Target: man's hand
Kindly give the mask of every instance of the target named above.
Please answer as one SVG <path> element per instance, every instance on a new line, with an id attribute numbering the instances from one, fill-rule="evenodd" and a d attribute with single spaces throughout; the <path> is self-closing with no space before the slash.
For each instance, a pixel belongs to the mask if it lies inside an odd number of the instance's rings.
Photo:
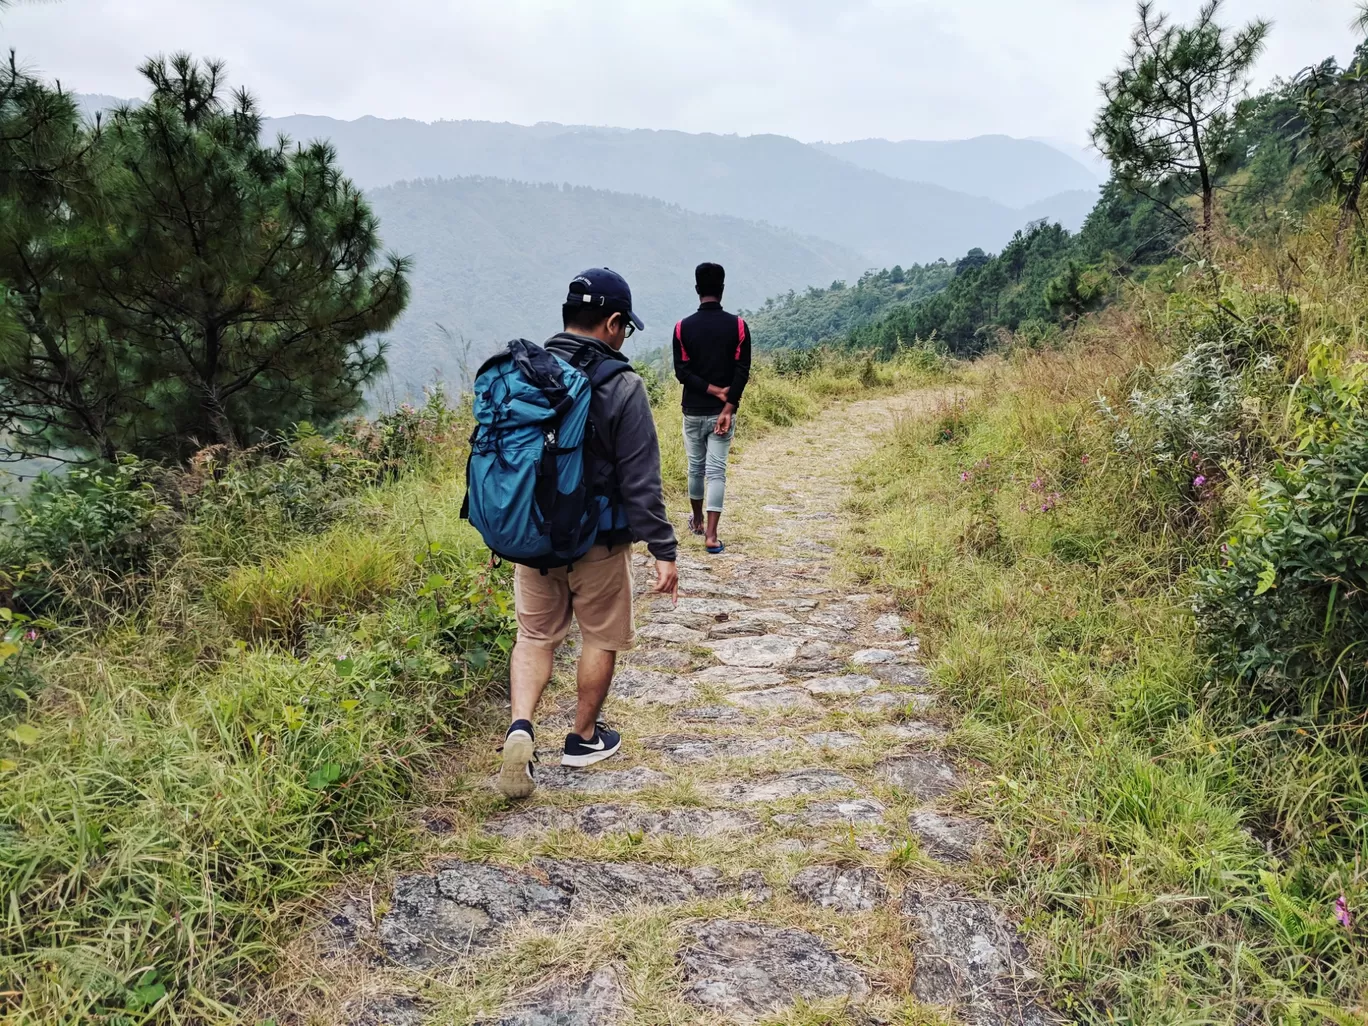
<path id="1" fill-rule="evenodd" d="M 715 433 L 719 436 L 724 436 L 731 430 L 734 416 L 734 409 L 729 403 L 719 415 L 715 427 Z"/>
<path id="2" fill-rule="evenodd" d="M 673 604 L 677 605 L 678 599 L 678 576 L 676 563 L 657 560 L 656 564 L 657 580 L 655 585 L 649 592 L 653 595 L 666 595 L 670 597 Z"/>
<path id="3" fill-rule="evenodd" d="M 715 385 L 708 385 L 707 392 L 714 397 L 725 402 L 728 398 L 729 394 L 729 389 L 723 386 Z"/>

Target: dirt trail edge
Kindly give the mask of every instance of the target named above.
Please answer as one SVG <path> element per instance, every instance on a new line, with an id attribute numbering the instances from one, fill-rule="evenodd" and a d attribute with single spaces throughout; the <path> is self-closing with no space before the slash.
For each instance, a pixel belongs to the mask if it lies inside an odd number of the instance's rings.
<path id="1" fill-rule="evenodd" d="M 529 801 L 512 806 L 491 790 L 502 712 L 489 712 L 490 743 L 451 769 L 449 800 L 423 817 L 432 853 L 423 870 L 376 882 L 370 893 L 339 896 L 331 918 L 313 934 L 311 960 L 336 994 L 346 1026 L 478 1023 L 487 1026 L 625 1026 L 636 1023 L 905 1023 L 944 1020 L 996 1026 L 1056 1021 L 1034 998 L 1022 942 L 998 910 L 968 893 L 966 866 L 989 856 L 984 825 L 955 812 L 955 796 L 974 773 L 946 744 L 948 720 L 918 661 L 918 643 L 884 597 L 844 593 L 831 577 L 851 470 L 898 417 L 926 409 L 934 394 L 923 392 L 850 403 L 748 446 L 729 476 L 724 556 L 708 557 L 695 537 L 681 541 L 681 602 L 640 602 L 641 647 L 625 659 L 604 717 L 624 732 L 623 754 L 587 771 L 562 771 L 558 751 L 573 710 L 573 664 L 561 667 L 538 722 L 538 790 Z M 638 588 L 644 588 L 651 568 L 637 556 Z"/>

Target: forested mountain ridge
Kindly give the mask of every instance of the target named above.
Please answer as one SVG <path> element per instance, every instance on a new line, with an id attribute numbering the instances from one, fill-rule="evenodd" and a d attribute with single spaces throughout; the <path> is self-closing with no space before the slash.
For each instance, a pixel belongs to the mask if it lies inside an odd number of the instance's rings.
<path id="1" fill-rule="evenodd" d="M 388 247 L 414 256 L 410 305 L 388 339 L 389 389 L 411 395 L 436 375 L 453 381 L 505 340 L 520 336 L 540 340 L 557 330 L 568 277 L 585 267 L 604 263 L 625 273 L 647 330 L 627 344 L 638 351 L 666 345 L 672 324 L 696 307 L 692 268 L 703 259 L 717 260 L 729 268 L 728 303 L 750 307 L 798 282 L 829 281 L 856 276 L 864 268 L 861 256 L 825 241 L 734 218 L 699 214 L 654 199 L 574 186 L 521 183 L 487 178 L 414 181 L 369 191 L 368 198 L 379 218 Z"/>
<path id="2" fill-rule="evenodd" d="M 954 278 L 955 266 L 943 260 L 931 264 L 866 272 L 852 285 L 839 280 L 824 288 L 812 286 L 803 291 L 770 298 L 761 306 L 747 313 L 757 345 L 771 350 L 802 349 L 843 341 L 853 329 L 877 320 L 892 308 L 917 302 L 945 287 Z"/>
<path id="3" fill-rule="evenodd" d="M 970 195 L 983 196 L 1015 209 L 1025 208 L 1068 192 L 1095 193 L 1101 182 L 1092 170 L 1059 150 L 1042 142 L 999 135 L 987 135 L 961 140 L 934 141 L 869 139 L 840 143 L 814 143 L 822 151 L 862 167 L 897 178 L 937 185 Z"/>

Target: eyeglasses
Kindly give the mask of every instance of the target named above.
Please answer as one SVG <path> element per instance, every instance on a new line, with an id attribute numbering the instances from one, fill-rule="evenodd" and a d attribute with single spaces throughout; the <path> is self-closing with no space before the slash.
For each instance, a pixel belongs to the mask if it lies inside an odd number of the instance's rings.
<path id="1" fill-rule="evenodd" d="M 636 328 L 634 323 L 628 318 L 624 316 L 624 339 L 629 339 L 634 335 Z"/>

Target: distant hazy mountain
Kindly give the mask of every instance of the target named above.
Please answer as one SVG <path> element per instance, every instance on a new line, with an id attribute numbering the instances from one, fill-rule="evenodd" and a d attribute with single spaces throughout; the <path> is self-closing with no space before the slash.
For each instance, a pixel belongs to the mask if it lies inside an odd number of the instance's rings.
<path id="1" fill-rule="evenodd" d="M 1056 137 L 1031 137 L 1031 141 L 1043 143 L 1071 157 L 1091 172 L 1099 182 L 1104 182 L 1110 177 L 1111 165 L 1091 144 L 1086 146 L 1069 140 Z"/>
<path id="2" fill-rule="evenodd" d="M 692 268 L 702 260 L 716 260 L 728 268 L 727 305 L 736 308 L 760 305 L 769 296 L 809 284 L 857 277 L 864 267 L 862 257 L 833 244 L 733 218 L 697 214 L 657 200 L 585 188 L 466 178 L 415 182 L 370 190 L 368 196 L 381 221 L 381 234 L 388 248 L 414 257 L 411 304 L 390 339 L 391 383 L 378 389 L 380 399 L 412 392 L 437 374 L 449 380 L 460 377 L 463 362 L 471 369 L 500 343 L 518 335 L 540 341 L 560 327 L 560 309 L 569 280 L 585 267 L 607 264 L 626 276 L 648 330 L 628 344 L 639 352 L 666 345 L 674 322 L 696 308 Z M 459 335 L 471 342 L 469 354 L 462 354 Z"/>
<path id="3" fill-rule="evenodd" d="M 771 223 L 804 234 L 829 239 L 862 254 L 867 266 L 883 266 L 955 257 L 975 246 L 996 250 L 1027 220 L 1020 212 L 988 199 L 872 171 L 789 138 L 771 135 L 741 137 L 662 131 L 579 128 L 548 124 L 529 127 L 469 121 L 432 123 L 366 118 L 347 122 L 309 115 L 269 120 L 267 132 L 282 132 L 297 140 L 330 139 L 337 148 L 345 171 L 363 186 L 383 185 L 406 179 L 441 176 L 482 175 L 532 182 L 566 183 L 651 196 L 697 211 Z M 1061 182 L 1055 193 L 1087 179 L 1075 176 Z"/>
<path id="4" fill-rule="evenodd" d="M 905 180 L 933 184 L 968 194 L 986 197 L 1011 208 L 1021 208 L 1067 191 L 1091 189 L 1099 183 L 1091 170 L 1056 148 L 1041 142 L 990 134 L 960 141 L 890 141 L 877 138 L 837 144 L 817 143 L 816 148 L 867 169 Z"/>
<path id="5" fill-rule="evenodd" d="M 74 98 L 78 107 L 85 117 L 92 119 L 98 113 L 114 109 L 127 104 L 139 102 L 101 94 L 75 94 Z"/>

